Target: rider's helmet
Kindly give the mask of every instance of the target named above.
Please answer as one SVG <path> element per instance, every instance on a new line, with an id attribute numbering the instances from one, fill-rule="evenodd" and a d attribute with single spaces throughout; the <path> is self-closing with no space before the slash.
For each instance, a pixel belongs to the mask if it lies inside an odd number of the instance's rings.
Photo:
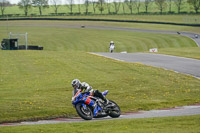
<path id="1" fill-rule="evenodd" d="M 112 40 L 110 43 L 114 43 Z"/>
<path id="2" fill-rule="evenodd" d="M 73 85 L 71 86 L 75 89 L 79 87 L 80 85 L 80 80 L 76 79 L 74 79 L 71 84 Z"/>

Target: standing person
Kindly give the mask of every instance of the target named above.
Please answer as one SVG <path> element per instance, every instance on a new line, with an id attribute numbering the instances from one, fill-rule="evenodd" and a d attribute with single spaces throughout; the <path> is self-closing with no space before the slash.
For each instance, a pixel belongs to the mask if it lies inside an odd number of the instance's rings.
<path id="1" fill-rule="evenodd" d="M 72 84 L 73 89 L 74 87 L 73 93 L 73 97 L 74 97 L 76 93 L 77 93 L 80 88 L 82 90 L 80 91 L 89 92 L 90 92 L 91 97 L 92 96 L 101 98 L 104 102 L 105 106 L 106 105 L 109 103 L 109 99 L 108 101 L 99 90 L 93 90 L 91 86 L 89 86 L 89 84 L 85 82 L 82 82 L 81 84 L 80 80 L 76 79 L 74 79 L 71 84 Z M 72 97 L 72 102 L 74 100 Z"/>
<path id="2" fill-rule="evenodd" d="M 114 50 L 115 48 L 114 42 L 112 40 L 110 43 L 110 47 L 109 48 L 111 54 Z"/>

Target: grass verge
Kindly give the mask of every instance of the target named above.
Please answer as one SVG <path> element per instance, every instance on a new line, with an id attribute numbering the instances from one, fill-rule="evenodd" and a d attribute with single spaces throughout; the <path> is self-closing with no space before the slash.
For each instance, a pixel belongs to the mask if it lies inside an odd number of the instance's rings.
<path id="1" fill-rule="evenodd" d="M 194 48 L 196 47 L 191 47 L 189 48 L 167 48 L 159 49 L 159 52 L 157 53 L 162 54 L 171 55 L 183 57 L 198 59 L 200 59 L 200 47 Z"/>
<path id="2" fill-rule="evenodd" d="M 26 126 L 4 127 L 0 127 L 0 132 L 3 133 L 11 132 L 14 133 L 33 133 L 37 132 L 48 133 L 64 133 L 68 132 L 71 133 L 75 133 L 79 132 L 80 133 L 89 132 L 102 133 L 106 132 L 113 133 L 142 133 L 146 132 L 151 133 L 160 133 L 158 132 L 167 133 L 198 133 L 200 130 L 200 115 L 195 115 L 197 116 L 189 116 L 169 117 L 157 118 L 135 119 L 114 120 L 100 121 L 93 121 L 77 123 L 66 123 L 58 124 L 36 125 Z"/>

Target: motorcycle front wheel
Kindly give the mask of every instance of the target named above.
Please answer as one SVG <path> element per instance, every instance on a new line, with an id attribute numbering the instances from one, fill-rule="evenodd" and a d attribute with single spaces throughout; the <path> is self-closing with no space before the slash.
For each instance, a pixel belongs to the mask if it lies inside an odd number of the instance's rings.
<path id="1" fill-rule="evenodd" d="M 93 118 L 93 114 L 92 111 L 88 105 L 84 103 L 80 103 L 78 104 L 77 104 L 75 108 L 76 108 L 76 110 L 80 117 L 86 120 L 91 120 Z"/>

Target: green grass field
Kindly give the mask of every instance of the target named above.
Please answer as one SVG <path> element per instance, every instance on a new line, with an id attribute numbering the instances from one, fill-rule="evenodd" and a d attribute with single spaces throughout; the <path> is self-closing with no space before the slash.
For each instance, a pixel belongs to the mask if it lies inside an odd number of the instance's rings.
<path id="1" fill-rule="evenodd" d="M 194 48 L 190 47 L 192 48 L 166 48 L 162 49 L 157 53 L 162 54 L 171 55 L 185 57 L 189 58 L 200 59 L 200 50 L 199 46 L 198 48 L 192 47 Z"/>
<path id="2" fill-rule="evenodd" d="M 121 62 L 89 54 L 88 52 L 107 52 L 110 40 L 114 40 L 117 47 L 116 52 L 124 51 L 133 52 L 147 52 L 149 48 L 158 47 L 160 52 L 174 55 L 174 51 L 179 51 L 178 56 L 183 56 L 187 55 L 191 58 L 195 58 L 199 59 L 199 51 L 194 41 L 188 38 L 176 35 L 158 34 L 134 32 L 90 29 L 72 28 L 65 28 L 58 26 L 69 22 L 58 22 L 52 21 L 47 23 L 44 21 L 18 21 L 16 22 L 9 22 L 9 26 L 8 30 L 14 33 L 20 32 L 21 33 L 28 32 L 29 45 L 39 45 L 44 46 L 44 51 L 27 51 L 23 50 L 15 51 L 0 51 L 0 122 L 7 121 L 14 121 L 32 119 L 39 119 L 54 116 L 63 116 L 70 117 L 77 115 L 71 104 L 72 89 L 71 84 L 71 79 L 78 78 L 82 81 L 88 82 L 94 89 L 98 89 L 102 91 L 106 89 L 110 90 L 108 98 L 114 100 L 120 105 L 122 112 L 136 111 L 141 110 L 147 110 L 193 104 L 200 102 L 199 90 L 200 86 L 200 80 L 190 76 L 158 68 L 151 67 L 136 63 L 129 63 Z M 3 34 L 0 34 L 0 39 L 7 37 L 5 25 L 5 22 L 0 22 Z M 119 23 L 102 23 L 102 25 L 108 24 L 120 27 Z M 134 27 L 133 24 L 122 24 L 122 26 Z M 184 29 L 193 30 L 189 27 L 181 27 Z M 178 25 L 176 29 L 182 29 Z M 157 28 L 167 28 L 158 26 Z M 189 48 L 192 52 L 187 52 Z M 120 96 L 124 100 L 119 100 Z M 81 24 L 73 22 L 77 25 Z M 96 25 L 99 23 L 92 23 Z M 143 25 L 136 25 L 141 27 Z M 39 27 L 37 24 L 41 24 Z"/>
<path id="3" fill-rule="evenodd" d="M 82 81 L 88 82 L 94 89 L 98 89 L 102 91 L 106 89 L 110 89 L 110 94 L 108 98 L 112 99 L 120 105 L 122 112 L 143 110 L 147 110 L 185 105 L 196 103 L 200 101 L 199 96 L 200 80 L 192 77 L 166 70 L 135 63 L 124 63 L 92 55 L 84 52 L 64 51 L 1 51 L 0 55 L 1 65 L 0 63 L 1 73 L 1 83 L 0 104 L 1 108 L 0 113 L 0 121 L 8 121 L 28 119 L 36 119 L 51 116 L 68 116 L 77 115 L 71 103 L 72 90 L 71 83 L 71 79 L 78 78 Z M 123 100 L 119 99 L 121 96 Z"/>
<path id="4" fill-rule="evenodd" d="M 102 133 L 106 132 L 113 133 L 161 133 L 159 132 L 166 133 L 198 133 L 200 129 L 200 115 L 195 115 L 197 116 L 189 116 L 173 117 L 159 118 L 137 119 L 118 120 L 96 121 L 97 122 L 91 121 L 88 122 L 74 123 L 50 124 L 44 125 L 33 125 L 27 126 L 5 127 L 0 127 L 0 132 L 3 133 L 11 133 L 9 132 L 16 133 L 64 133 L 68 132 L 69 133 L 78 133 L 76 132 L 82 133 L 89 132 Z"/>
<path id="5" fill-rule="evenodd" d="M 131 32 L 127 31 L 107 30 L 92 29 L 74 28 L 65 27 L 65 25 L 73 25 L 81 27 L 81 25 L 91 25 L 98 26 L 96 25 L 107 26 L 111 26 L 120 27 L 120 23 L 98 22 L 93 23 L 85 21 L 83 22 L 77 22 L 59 21 L 61 22 L 53 21 L 20 21 L 14 22 L 16 21 L 7 22 L 9 26 L 7 29 L 13 33 L 19 33 L 17 32 L 23 33 L 28 32 L 28 45 L 39 45 L 44 46 L 45 50 L 61 51 L 72 50 L 95 52 L 104 52 L 108 51 L 108 45 L 110 40 L 114 40 L 116 44 L 116 52 L 126 51 L 129 52 L 140 52 L 147 51 L 151 48 L 157 47 L 158 48 L 167 48 L 174 47 L 178 48 L 183 47 L 196 47 L 196 44 L 192 40 L 182 36 L 177 35 L 159 34 L 153 33 Z M 191 31 L 195 29 L 197 32 L 200 28 L 189 27 L 177 26 L 173 26 L 169 29 L 170 26 L 151 25 L 148 29 L 163 30 L 168 29 L 168 30 L 172 29 L 176 31 Z M 137 29 L 142 27 L 144 30 L 144 24 L 122 24 L 121 27 L 128 27 Z M 2 30 L 3 34 L 0 35 L 2 38 L 7 36 L 6 21 L 1 22 Z"/>

